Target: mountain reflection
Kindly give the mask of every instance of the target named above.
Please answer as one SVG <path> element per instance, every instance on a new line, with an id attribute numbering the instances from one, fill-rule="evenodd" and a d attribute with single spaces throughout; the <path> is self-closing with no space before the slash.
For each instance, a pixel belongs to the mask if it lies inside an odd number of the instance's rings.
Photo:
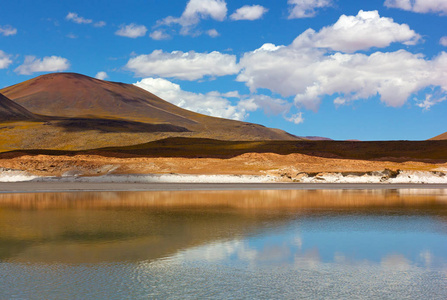
<path id="1" fill-rule="evenodd" d="M 438 231 L 446 235 L 447 195 L 446 190 L 354 190 L 271 190 L 267 191 L 181 191 L 159 192 L 97 192 L 0 194 L 0 261 L 89 263 L 133 261 L 149 261 L 177 254 L 181 255 L 198 253 L 198 258 L 227 259 L 231 257 L 242 257 L 244 261 L 308 264 L 327 261 L 346 261 L 352 258 L 351 248 L 340 243 L 356 243 L 355 251 L 369 253 L 369 259 L 389 265 L 397 260 L 392 257 L 386 260 L 393 248 L 369 245 L 364 236 L 375 242 L 385 239 L 393 240 L 393 234 L 387 235 L 387 228 L 382 228 L 385 234 L 364 235 L 380 223 L 380 218 L 395 232 L 415 228 L 419 231 Z M 247 241 L 248 237 L 259 237 L 257 242 Z M 355 253 L 354 259 L 366 259 L 362 255 Z M 342 233 L 332 235 L 327 232 Z M 426 251 L 426 256 L 434 254 Z"/>

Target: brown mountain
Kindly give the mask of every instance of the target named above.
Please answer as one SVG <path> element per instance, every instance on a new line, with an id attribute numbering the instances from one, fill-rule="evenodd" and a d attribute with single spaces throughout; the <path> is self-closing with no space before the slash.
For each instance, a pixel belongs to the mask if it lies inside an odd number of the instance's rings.
<path id="1" fill-rule="evenodd" d="M 253 139 L 295 139 L 295 137 L 281 130 L 267 128 L 260 125 L 206 116 L 180 108 L 134 85 L 100 80 L 74 73 L 55 73 L 41 76 L 10 87 L 4 88 L 0 92 L 22 106 L 36 114 L 61 117 L 96 119 L 124 120 L 149 124 L 168 124 L 178 127 L 176 131 L 187 131 L 179 129 L 184 127 L 188 131 L 200 134 L 207 132 L 217 138 L 222 138 L 231 140 L 244 138 Z"/>
<path id="2" fill-rule="evenodd" d="M 70 150 L 138 144 L 170 137 L 195 137 L 225 140 L 298 140 L 301 139 L 284 131 L 265 127 L 261 125 L 207 116 L 180 108 L 164 100 L 145 90 L 130 84 L 105 81 L 74 73 L 54 73 L 41 76 L 0 90 L 1 93 L 21 106 L 35 114 L 46 116 L 46 122 L 22 125 L 8 131 L 9 138 L 0 141 L 0 149 L 59 149 Z M 0 132 L 4 137 L 6 133 Z"/>
<path id="3" fill-rule="evenodd" d="M 447 132 L 443 133 L 428 140 L 447 140 Z"/>
<path id="4" fill-rule="evenodd" d="M 11 121 L 36 120 L 39 118 L 26 109 L 4 96 L 4 95 L 0 94 L 0 122 Z"/>

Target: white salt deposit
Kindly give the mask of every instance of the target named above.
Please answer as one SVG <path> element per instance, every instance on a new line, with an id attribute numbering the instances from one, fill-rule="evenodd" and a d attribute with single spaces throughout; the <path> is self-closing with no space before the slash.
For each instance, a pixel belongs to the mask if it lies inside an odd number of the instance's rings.
<path id="1" fill-rule="evenodd" d="M 348 175 L 346 176 L 340 173 L 322 173 L 315 176 L 302 176 L 299 180 L 299 182 L 306 183 L 418 183 L 447 184 L 447 174 L 440 172 L 412 171 L 400 171 L 398 175 L 394 178 L 389 178 L 380 173 L 376 174 L 352 175 Z"/>
<path id="2" fill-rule="evenodd" d="M 409 182 L 414 183 L 447 183 L 447 175 L 445 175 L 445 173 L 438 172 L 434 173 L 432 172 L 414 171 L 401 171 L 399 175 L 395 178 L 390 178 L 389 181 L 391 183 L 405 183 Z"/>
<path id="3" fill-rule="evenodd" d="M 179 174 L 139 174 L 117 175 L 111 174 L 100 176 L 80 176 L 76 174 L 65 174 L 61 177 L 41 177 L 29 174 L 23 171 L 17 170 L 0 169 L 0 182 L 23 182 L 28 181 L 51 182 L 57 181 L 62 182 L 122 183 L 124 182 L 135 183 L 262 183 L 291 181 L 305 183 L 391 183 L 420 183 L 447 184 L 447 176 L 444 172 L 401 171 L 393 178 L 385 176 L 383 172 L 368 173 L 357 175 L 345 175 L 341 173 L 322 173 L 312 176 L 302 173 L 299 177 L 285 180 L 281 176 L 267 175 L 260 176 L 252 175 L 201 175 Z"/>
<path id="4" fill-rule="evenodd" d="M 31 175 L 23 171 L 18 170 L 0 169 L 0 182 L 17 182 L 30 181 L 34 179 L 38 178 L 38 176 Z"/>
<path id="5" fill-rule="evenodd" d="M 125 182 L 136 183 L 260 183 L 275 182 L 276 178 L 272 176 L 236 175 L 199 175 L 177 174 L 139 174 L 135 175 L 114 175 L 92 176 L 75 176 L 53 177 L 41 177 L 33 181 L 51 181 L 74 182 L 119 183 Z"/>

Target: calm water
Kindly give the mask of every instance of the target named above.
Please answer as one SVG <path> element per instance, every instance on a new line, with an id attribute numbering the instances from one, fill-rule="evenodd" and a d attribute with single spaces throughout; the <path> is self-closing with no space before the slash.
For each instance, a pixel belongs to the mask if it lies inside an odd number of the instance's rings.
<path id="1" fill-rule="evenodd" d="M 37 299 L 98 298 L 122 299 L 177 298 L 262 299 L 266 298 L 355 299 L 447 299 L 447 190 L 416 190 L 358 191 L 319 190 L 313 191 L 131 192 L 44 193 L 40 194 L 0 194 L 0 299 L 29 298 Z"/>

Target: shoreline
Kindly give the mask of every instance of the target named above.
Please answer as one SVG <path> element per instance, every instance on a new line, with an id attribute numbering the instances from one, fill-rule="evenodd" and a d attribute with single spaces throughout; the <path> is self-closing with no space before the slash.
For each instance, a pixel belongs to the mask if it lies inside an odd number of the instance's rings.
<path id="1" fill-rule="evenodd" d="M 383 190 L 406 189 L 447 189 L 447 184 L 427 184 L 405 183 L 303 183 L 133 183 L 129 182 L 113 183 L 77 182 L 38 182 L 29 181 L 25 182 L 0 182 L 0 194 L 13 193 L 43 193 L 66 192 L 89 192 L 148 191 L 200 191 L 263 190 L 366 190 Z"/>

